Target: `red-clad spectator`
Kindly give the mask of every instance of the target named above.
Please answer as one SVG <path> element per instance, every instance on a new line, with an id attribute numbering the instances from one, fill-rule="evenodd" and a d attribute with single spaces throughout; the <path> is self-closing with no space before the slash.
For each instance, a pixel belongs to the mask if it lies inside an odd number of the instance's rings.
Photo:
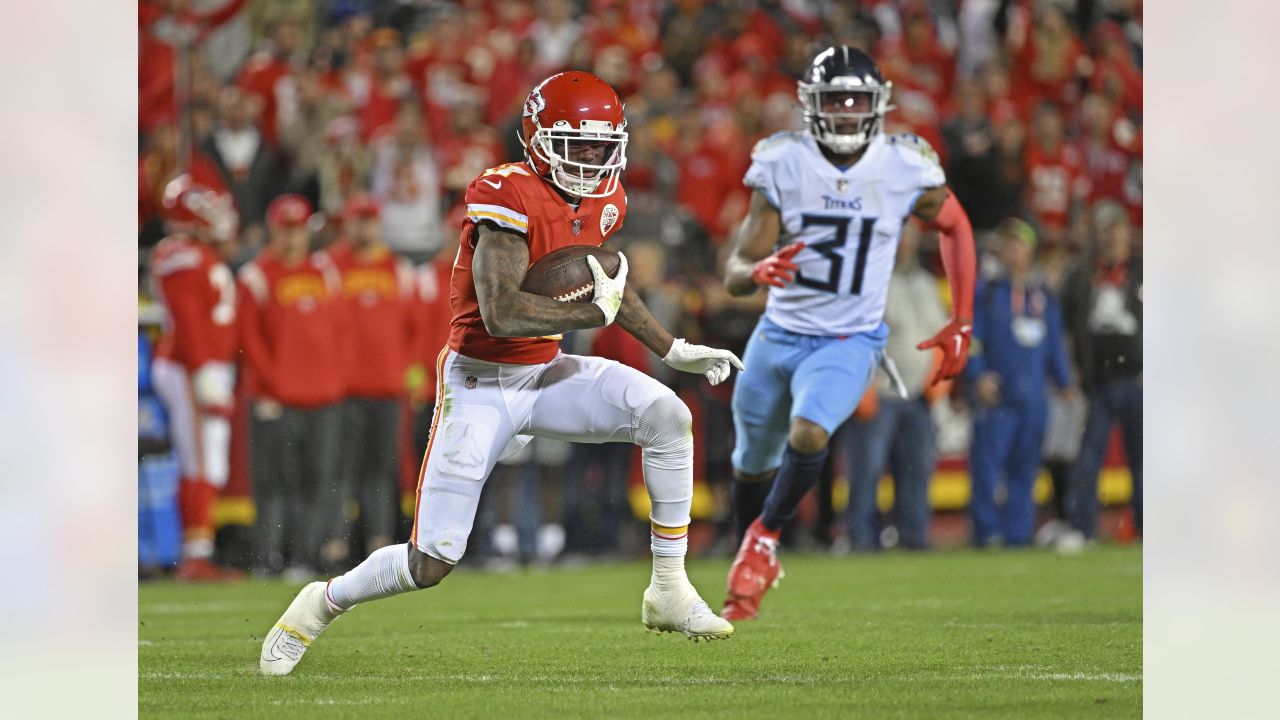
<path id="1" fill-rule="evenodd" d="M 1032 25 L 1024 43 L 1015 49 L 1013 87 L 1014 95 L 1022 103 L 1024 118 L 1039 101 L 1050 101 L 1064 108 L 1078 100 L 1077 80 L 1087 70 L 1087 58 L 1083 44 L 1075 34 L 1062 9 L 1055 4 L 1046 3 L 1036 6 Z"/>
<path id="2" fill-rule="evenodd" d="M 722 211 L 726 200 L 741 184 L 741 174 L 734 174 L 731 160 L 709 142 L 704 120 L 698 110 L 690 110 L 681 117 L 675 145 L 670 151 L 677 165 L 676 199 L 710 235 L 715 243 L 724 239 L 727 228 Z"/>
<path id="3" fill-rule="evenodd" d="M 935 106 L 941 106 L 947 99 L 955 66 L 954 56 L 938 41 L 933 17 L 925 9 L 910 9 L 904 16 L 901 36 L 891 36 L 882 40 L 877 49 L 877 58 L 884 74 L 899 87 L 908 85 L 918 91 L 929 95 Z"/>
<path id="4" fill-rule="evenodd" d="M 1053 103 L 1046 102 L 1036 108 L 1032 140 L 1027 146 L 1025 162 L 1027 184 L 1025 203 L 1044 230 L 1046 242 L 1061 240 L 1078 202 L 1088 194 L 1089 182 L 1077 148 L 1068 143 L 1064 131 L 1062 114 Z"/>
<path id="5" fill-rule="evenodd" d="M 732 50 L 735 60 L 735 68 L 729 75 L 729 92 L 732 97 L 741 98 L 749 95 L 761 100 L 775 93 L 783 92 L 794 95 L 795 89 L 795 79 L 787 76 L 779 70 L 777 63 L 768 59 L 771 51 L 776 54 L 777 48 L 768 48 L 763 40 L 755 35 L 745 35 L 733 43 Z"/>
<path id="6" fill-rule="evenodd" d="M 219 253 L 234 241 L 237 219 L 231 195 L 194 183 L 189 176 L 181 176 L 167 185 L 162 207 L 168 236 L 156 247 L 151 262 L 152 283 L 167 312 L 164 335 L 156 350 L 152 367 L 153 383 L 171 418 L 173 443 L 180 461 L 179 507 L 183 528 L 182 560 L 174 576 L 179 580 L 202 581 L 230 579 L 241 575 L 212 564 L 214 545 L 213 507 L 219 491 L 227 484 L 229 465 L 230 418 L 234 397 L 234 376 L 236 296 L 234 278 Z"/>
<path id="7" fill-rule="evenodd" d="M 1090 80 L 1091 89 L 1104 95 L 1130 115 L 1140 118 L 1142 113 L 1142 74 L 1134 59 L 1132 49 L 1122 27 L 1113 21 L 1104 21 L 1095 27 L 1092 33 L 1092 43 L 1095 55 L 1094 68 Z"/>
<path id="8" fill-rule="evenodd" d="M 495 126 L 518 117 L 527 94 L 526 89 L 535 85 L 543 78 L 536 74 L 534 64 L 536 46 L 531 39 L 526 38 L 518 41 L 508 52 L 495 55 L 495 65 L 487 86 L 488 94 L 485 102 L 484 119 L 487 124 Z"/>
<path id="9" fill-rule="evenodd" d="M 1117 142 L 1115 129 L 1117 121 L 1112 104 L 1104 95 L 1093 93 L 1085 96 L 1081 104 L 1082 135 L 1079 142 L 1082 163 L 1089 181 L 1089 204 L 1101 198 L 1122 199 L 1130 156 Z"/>
<path id="10" fill-rule="evenodd" d="M 302 43 L 301 28 L 296 20 L 285 15 L 272 25 L 269 46 L 250 56 L 238 75 L 236 83 L 247 92 L 261 99 L 260 125 L 262 133 L 267 142 L 274 146 L 278 143 L 278 127 L 290 122 L 296 110 L 297 101 L 291 62 Z"/>
<path id="11" fill-rule="evenodd" d="M 179 110 L 174 78 L 179 55 L 175 47 L 187 44 L 194 48 L 202 44 L 207 35 L 235 17 L 245 5 L 246 0 L 229 0 L 221 7 L 205 12 L 193 11 L 188 4 L 167 0 L 142 0 L 139 4 L 139 124 L 142 129 L 148 130 L 174 117 Z"/>
<path id="12" fill-rule="evenodd" d="M 656 52 L 659 48 L 655 25 L 652 21 L 646 22 L 636 22 L 626 14 L 626 4 L 620 0 L 591 0 L 591 11 L 586 19 L 584 38 L 596 54 L 608 48 L 618 47 L 624 50 L 628 59 L 634 63 L 649 53 Z M 628 94 L 621 88 L 617 88 L 620 94 Z"/>
<path id="13" fill-rule="evenodd" d="M 240 270 L 240 335 L 247 369 L 254 380 L 250 456 L 257 519 L 256 560 L 262 573 L 274 574 L 289 566 L 291 576 L 309 575 L 320 561 L 339 559 L 331 532 L 342 516 L 338 480 L 338 457 L 341 426 L 341 401 L 345 388 L 345 362 L 340 338 L 349 332 L 338 271 L 325 257 L 311 254 L 308 224 L 312 215 L 309 203 L 299 195 L 282 195 L 268 206 L 269 245 Z M 324 544 L 328 557 L 320 556 Z"/>
<path id="14" fill-rule="evenodd" d="M 476 46 L 476 39 L 468 36 L 464 29 L 463 19 L 453 11 L 442 15 L 430 28 L 426 36 L 413 43 L 406 69 L 421 100 L 427 133 L 437 137 L 447 131 L 449 114 L 456 105 L 463 102 L 484 102 L 487 92 L 476 80 L 468 58 L 469 54 L 478 53 L 488 56 L 490 52 L 485 48 Z"/>
<path id="15" fill-rule="evenodd" d="M 405 70 L 404 53 L 400 46 L 399 34 L 395 30 L 384 28 L 376 31 L 371 35 L 374 49 L 373 64 L 367 83 L 367 94 L 358 105 L 357 112 L 361 128 L 361 136 L 366 140 L 380 135 L 393 124 L 403 103 L 414 98 L 412 81 Z"/>
<path id="16" fill-rule="evenodd" d="M 343 405 L 342 436 L 342 503 L 358 500 L 368 552 L 392 543 L 398 518 L 397 470 L 399 462 L 397 445 L 408 371 L 415 348 L 418 279 L 413 265 L 390 250 L 381 237 L 380 208 L 376 199 L 362 192 L 350 197 L 343 212 L 344 243 L 326 252 L 340 275 L 349 331 L 340 338 L 346 358 L 346 398 Z M 339 517 L 339 527 L 333 528 L 331 537 L 345 536 L 345 525 Z"/>
<path id="17" fill-rule="evenodd" d="M 474 179 L 487 169 L 501 164 L 504 159 L 505 149 L 496 132 L 483 122 L 480 105 L 471 103 L 464 103 L 457 106 L 451 115 L 449 133 L 437 141 L 435 150 L 442 169 L 442 182 L 444 191 L 454 198 L 458 197 Z"/>

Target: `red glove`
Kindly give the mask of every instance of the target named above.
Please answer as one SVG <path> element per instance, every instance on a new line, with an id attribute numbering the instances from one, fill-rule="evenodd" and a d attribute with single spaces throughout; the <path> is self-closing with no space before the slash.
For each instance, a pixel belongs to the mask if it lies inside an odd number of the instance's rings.
<path id="1" fill-rule="evenodd" d="M 938 366 L 930 384 L 934 385 L 944 380 L 949 380 L 957 376 L 964 368 L 967 362 L 971 342 L 972 322 L 952 318 L 941 330 L 932 337 L 918 344 L 916 349 L 925 350 L 936 347 L 942 351 L 942 361 Z"/>
<path id="2" fill-rule="evenodd" d="M 806 245 L 802 242 L 797 242 L 780 249 L 772 255 L 756 263 L 753 267 L 751 277 L 752 281 L 758 285 L 770 285 L 776 287 L 783 287 L 788 283 L 794 280 L 794 273 L 798 267 L 790 260 Z"/>

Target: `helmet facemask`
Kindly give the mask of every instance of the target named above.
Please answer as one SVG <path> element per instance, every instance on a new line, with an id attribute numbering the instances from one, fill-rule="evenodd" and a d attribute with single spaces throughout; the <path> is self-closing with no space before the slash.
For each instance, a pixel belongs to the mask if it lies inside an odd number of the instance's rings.
<path id="1" fill-rule="evenodd" d="M 609 121 L 581 120 L 579 128 L 573 128 L 567 121 L 559 120 L 550 127 L 538 127 L 531 139 L 521 138 L 527 152 L 546 163 L 549 168 L 545 175 L 558 188 L 571 195 L 581 197 L 605 197 L 612 194 L 618 188 L 620 172 L 626 167 L 626 147 L 628 139 L 624 121 L 615 129 Z"/>
<path id="2" fill-rule="evenodd" d="M 893 83 L 867 84 L 857 77 L 837 77 L 828 83 L 799 83 L 797 93 L 803 107 L 805 122 L 814 138 L 835 153 L 852 154 L 865 147 L 882 131 L 885 113 L 893 108 L 888 104 Z"/>
<path id="3" fill-rule="evenodd" d="M 204 239 L 211 242 L 226 243 L 235 240 L 238 228 L 238 216 L 232 197 L 228 194 L 209 190 L 194 192 L 186 192 L 174 200 L 185 208 L 187 219 L 170 219 L 166 221 L 170 231 L 187 233 Z"/>

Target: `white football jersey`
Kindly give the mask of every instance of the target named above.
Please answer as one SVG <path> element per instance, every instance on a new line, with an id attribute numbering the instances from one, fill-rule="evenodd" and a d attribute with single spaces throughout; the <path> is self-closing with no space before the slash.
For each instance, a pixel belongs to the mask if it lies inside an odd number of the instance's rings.
<path id="1" fill-rule="evenodd" d="M 857 163 L 843 171 L 824 158 L 811 134 L 785 131 L 760 141 L 753 150 L 752 163 L 744 178 L 745 185 L 761 192 L 780 213 L 783 227 L 778 247 L 801 241 L 807 246 L 792 259 L 799 267 L 794 281 L 781 288 L 770 287 L 765 316 L 786 330 L 807 335 L 842 336 L 875 329 L 881 322 L 901 229 L 921 192 L 945 184 L 945 177 L 936 154 L 926 141 L 914 135 L 877 136 Z"/>

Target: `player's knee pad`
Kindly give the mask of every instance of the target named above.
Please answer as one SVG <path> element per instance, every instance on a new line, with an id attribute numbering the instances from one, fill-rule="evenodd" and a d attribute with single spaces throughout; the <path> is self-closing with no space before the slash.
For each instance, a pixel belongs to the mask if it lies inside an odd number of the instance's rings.
<path id="1" fill-rule="evenodd" d="M 692 416 L 685 404 L 673 393 L 666 393 L 655 400 L 638 416 L 634 435 L 636 443 L 641 446 L 645 482 L 651 501 L 651 516 L 655 523 L 672 527 L 687 525 L 693 490 L 692 475 L 693 446 L 692 439 Z"/>
<path id="2" fill-rule="evenodd" d="M 656 459 L 676 461 L 688 457 L 691 464 L 692 450 L 692 416 L 687 406 L 672 392 L 658 397 L 638 416 L 634 435 L 636 444 L 643 448 L 646 458 L 651 455 Z"/>

